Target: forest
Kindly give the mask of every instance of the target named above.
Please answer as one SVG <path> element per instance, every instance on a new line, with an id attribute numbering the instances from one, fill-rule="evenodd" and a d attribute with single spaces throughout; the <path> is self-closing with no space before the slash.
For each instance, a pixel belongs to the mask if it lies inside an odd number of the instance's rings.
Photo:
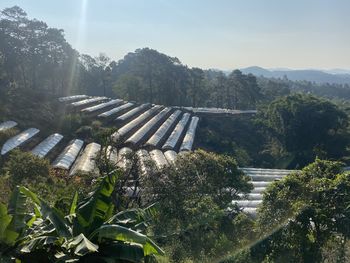
<path id="1" fill-rule="evenodd" d="M 115 61 L 102 53 L 96 57 L 80 53 L 67 42 L 63 30 L 49 27 L 46 23 L 30 17 L 18 5 L 0 10 L 0 121 L 14 120 L 24 126 L 38 127 L 47 134 L 58 131 L 69 138 L 75 136 L 89 142 L 96 141 L 107 148 L 114 128 L 70 110 L 58 102 L 57 97 L 78 94 L 106 96 L 142 103 L 150 103 L 171 106 L 211 107 L 233 109 L 257 109 L 258 114 L 215 117 L 202 115 L 195 144 L 197 150 L 178 158 L 175 164 L 158 171 L 149 163 L 150 176 L 140 176 L 137 156 L 132 156 L 132 165 L 129 171 L 123 171 L 110 162 L 102 150 L 97 159 L 99 174 L 82 174 L 72 177 L 55 172 L 48 160 L 39 158 L 28 152 L 14 149 L 9 155 L 0 157 L 0 262 L 243 262 L 350 262 L 350 212 L 350 178 L 344 167 L 350 166 L 349 153 L 350 138 L 349 113 L 350 84 L 319 84 L 303 81 L 257 77 L 234 69 L 231 73 L 186 66 L 178 59 L 149 48 L 140 48 Z M 273 182 L 265 193 L 256 218 L 251 217 L 231 202 L 249 193 L 254 188 L 240 167 L 278 168 L 296 170 L 283 179 Z M 144 190 L 141 198 L 131 198 L 125 195 L 128 179 L 135 176 L 142 179 Z M 0 133 L 0 145 L 17 133 L 16 128 Z"/>

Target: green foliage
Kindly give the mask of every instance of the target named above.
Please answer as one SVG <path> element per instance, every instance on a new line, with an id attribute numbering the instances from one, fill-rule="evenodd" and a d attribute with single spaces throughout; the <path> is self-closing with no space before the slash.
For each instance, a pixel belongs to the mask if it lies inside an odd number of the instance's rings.
<path id="1" fill-rule="evenodd" d="M 6 94 L 4 98 L 4 104 L 6 108 L 5 116 L 8 116 L 8 118 L 15 120 L 21 125 L 28 127 L 36 127 L 40 128 L 47 133 L 55 131 L 58 127 L 57 126 L 57 122 L 60 118 L 60 115 L 63 115 L 64 111 L 64 107 L 60 107 L 58 101 L 55 101 L 49 96 L 45 93 L 39 90 L 28 89 L 16 84 L 11 87 Z M 40 107 L 38 107 L 38 102 L 40 102 Z"/>
<path id="2" fill-rule="evenodd" d="M 34 180 L 38 182 L 46 179 L 50 172 L 50 166 L 48 160 L 39 158 L 27 152 L 22 152 L 19 150 L 11 151 L 9 158 L 4 165 L 3 169 L 4 173 L 11 174 L 11 180 L 13 185 L 16 185 L 24 181 L 30 181 Z"/>
<path id="3" fill-rule="evenodd" d="M 87 198 L 83 204 L 79 204 L 78 208 L 76 212 L 79 225 L 84 229 L 79 229 L 79 231 L 83 231 L 85 234 L 90 235 L 96 227 L 98 225 L 100 225 L 110 217 L 113 208 L 113 204 L 111 201 L 111 197 L 116 181 L 116 176 L 106 176 L 106 177 L 92 194 L 92 196 Z"/>
<path id="4" fill-rule="evenodd" d="M 113 216 L 113 205 L 111 197 L 117 174 L 113 174 L 103 178 L 95 191 L 77 205 L 77 195 L 73 196 L 72 204 L 68 215 L 64 216 L 63 211 L 51 206 L 47 202 L 25 187 L 19 187 L 13 194 L 7 210 L 5 205 L 0 204 L 0 253 L 5 256 L 18 258 L 24 262 L 65 262 L 69 261 L 94 262 L 141 262 L 152 258 L 156 255 L 164 255 L 163 251 L 148 237 L 137 226 L 146 224 L 142 220 L 150 212 L 137 210 L 124 211 Z M 28 198 L 34 205 L 34 213 L 28 214 L 25 204 Z"/>
<path id="5" fill-rule="evenodd" d="M 258 84 L 261 88 L 261 91 L 263 95 L 264 99 L 264 101 L 270 101 L 274 100 L 279 97 L 288 96 L 291 92 L 291 85 L 286 84 L 283 80 L 268 79 L 261 77 L 257 79 Z"/>
<path id="6" fill-rule="evenodd" d="M 12 256 L 27 262 L 79 260 L 83 262 L 147 262 L 163 252 L 148 236 L 152 220 L 157 219 L 152 229 L 155 238 L 169 251 L 167 260 L 208 262 L 229 256 L 228 262 L 312 262 L 331 259 L 341 261 L 345 258 L 349 234 L 350 183 L 348 174 L 341 173 L 340 164 L 319 160 L 299 172 L 271 185 L 264 197 L 256 229 L 254 222 L 231 205 L 231 200 L 252 189 L 247 179 L 237 168 L 235 160 L 225 155 L 221 156 L 200 151 L 179 158 L 175 166 L 154 173 L 152 178 L 142 178 L 134 184 L 146 183 L 142 198 L 133 203 L 125 201 L 125 186 L 130 178 L 135 179 L 134 172 L 113 174 L 99 179 L 96 189 L 82 201 L 79 197 L 89 191 L 92 177 L 61 179 L 54 176 L 47 161 L 19 151 L 13 151 L 8 158 L 1 158 L 0 201 L 9 205 L 0 204 L 0 262 L 9 262 Z M 66 109 L 56 100 L 57 96 L 73 93 L 114 96 L 130 100 L 168 105 L 218 107 L 237 109 L 253 109 L 260 105 L 260 114 L 254 119 L 249 117 L 219 118 L 203 117 L 196 141 L 200 147 L 235 157 L 240 166 L 303 167 L 317 157 L 345 160 L 349 143 L 347 110 L 349 103 L 343 103 L 341 110 L 328 101 L 294 93 L 298 91 L 342 99 L 350 97 L 348 85 L 319 84 L 260 78 L 244 74 L 236 70 L 227 75 L 222 72 L 187 67 L 177 59 L 148 48 L 140 49 L 130 53 L 117 63 L 102 54 L 95 58 L 76 52 L 66 41 L 62 30 L 50 28 L 43 22 L 28 18 L 24 10 L 16 7 L 1 9 L 0 20 L 0 119 L 14 119 L 23 127 L 36 127 L 47 133 L 60 132 L 67 138 L 79 136 L 87 141 L 95 141 L 107 146 L 106 139 L 114 130 L 105 127 L 98 121 L 92 123 L 89 117 L 76 113 L 66 114 Z M 16 129 L 0 133 L 0 145 L 15 134 Z M 124 209 L 135 204 L 142 206 L 156 201 L 159 205 L 141 209 Z M 115 167 L 106 162 L 98 162 L 100 168 L 112 171 Z M 259 240 L 248 249 L 239 250 L 256 239 L 256 231 L 260 233 Z"/>
<path id="7" fill-rule="evenodd" d="M 48 27 L 46 23 L 35 19 L 29 19 L 24 11 L 18 6 L 12 7 L 1 10 L 0 29 L 0 51 L 3 56 L 3 69 L 9 78 L 16 81 L 19 86 L 26 89 L 39 90 L 55 94 L 63 93 L 77 88 L 75 81 L 76 79 L 70 71 L 75 70 L 77 57 L 77 54 L 66 41 L 62 30 Z"/>
<path id="8" fill-rule="evenodd" d="M 7 203 L 8 200 L 11 193 L 12 185 L 9 175 L 0 174 L 0 202 Z"/>
<path id="9" fill-rule="evenodd" d="M 8 158 L 5 162 L 2 169 L 2 173 L 0 177 L 0 189 L 2 189 L 0 197 L 0 202 L 7 203 L 11 191 L 15 189 L 16 185 L 23 185 L 32 189 L 39 194 L 39 195 L 50 203 L 54 204 L 67 212 L 69 208 L 69 199 L 78 187 L 80 195 L 86 194 L 89 190 L 91 186 L 87 185 L 82 186 L 82 184 L 78 181 L 73 179 L 69 180 L 65 180 L 54 175 L 49 164 L 48 160 L 39 158 L 27 152 L 23 152 L 18 150 L 14 150 L 10 154 Z"/>
<path id="10" fill-rule="evenodd" d="M 47 133 L 60 131 L 62 126 L 64 135 L 70 135 L 78 129 L 75 125 L 74 120 L 69 124 L 65 118 L 65 107 L 56 100 L 58 96 L 73 93 L 87 93 L 91 95 L 107 95 L 107 89 L 109 78 L 110 70 L 108 66 L 109 60 L 106 56 L 102 55 L 96 58 L 92 58 L 86 55 L 81 55 L 70 46 L 65 39 L 63 30 L 48 27 L 46 23 L 38 20 L 28 18 L 26 13 L 18 6 L 0 10 L 0 111 L 1 119 L 5 116 L 16 121 L 25 127 L 31 126 L 36 127 Z M 111 97 L 111 87 L 108 93 Z M 70 129 L 66 129 L 68 125 L 71 125 Z M 37 106 L 40 101 L 40 107 Z"/>
<path id="11" fill-rule="evenodd" d="M 253 260 L 253 258 L 251 257 L 249 249 L 245 249 L 239 251 L 232 256 L 229 257 L 229 259 L 226 259 L 219 262 L 223 263 L 258 263 L 257 261 Z"/>
<path id="12" fill-rule="evenodd" d="M 198 261 L 209 261 L 217 256 L 221 256 L 240 244 L 236 235 L 239 233 L 239 226 L 250 220 L 246 217 L 239 220 L 239 212 L 234 206 L 230 212 L 226 209 L 231 206 L 231 201 L 238 197 L 239 193 L 249 192 L 252 186 L 248 182 L 248 178 L 238 169 L 235 160 L 231 157 L 223 155 L 218 155 L 198 150 L 193 153 L 189 153 L 179 156 L 174 167 L 166 168 L 158 174 L 154 174 L 147 185 L 150 193 L 144 193 L 144 199 L 158 202 L 159 211 L 154 228 L 155 235 L 162 237 L 159 242 L 163 242 L 172 261 L 181 262 L 186 259 Z M 154 180 L 155 176 L 159 180 Z"/>
<path id="13" fill-rule="evenodd" d="M 72 135 L 83 125 L 83 121 L 81 117 L 77 114 L 66 114 L 62 119 L 60 126 L 63 133 L 64 134 L 68 135 Z"/>
<path id="14" fill-rule="evenodd" d="M 255 108 L 258 101 L 261 100 L 261 95 L 260 88 L 257 84 L 256 79 L 252 74 L 244 75 L 239 70 L 235 70 L 229 75 L 228 80 L 228 85 L 229 86 L 225 87 L 226 92 L 220 91 L 225 94 L 224 97 L 227 101 L 226 106 L 224 107 L 237 109 L 250 108 Z"/>
<path id="15" fill-rule="evenodd" d="M 198 107 L 199 106 L 205 106 L 227 108 L 255 108 L 256 103 L 260 100 L 261 95 L 259 86 L 257 85 L 256 78 L 252 75 L 244 75 L 238 70 L 233 71 L 229 76 L 225 76 L 222 72 L 206 71 L 199 68 L 189 68 L 181 63 L 177 58 L 171 57 L 148 48 L 143 48 L 127 54 L 122 60 L 112 65 L 111 77 L 114 84 L 114 91 L 117 96 L 128 100 L 132 100 L 140 102 L 149 102 L 167 105 L 178 105 Z"/>
<path id="16" fill-rule="evenodd" d="M 341 163 L 317 160 L 315 162 L 304 168 L 301 172 L 295 173 L 280 181 L 276 182 L 270 186 L 265 194 L 262 206 L 260 207 L 258 220 L 263 238 L 257 244 L 252 247 L 252 256 L 261 260 L 268 258 L 273 262 L 278 262 L 287 260 L 295 262 L 321 262 L 322 258 L 323 248 L 329 244 L 329 241 L 338 236 L 341 238 L 348 238 L 350 233 L 349 229 L 350 217 L 349 211 L 350 197 L 350 182 L 349 175 L 341 171 Z"/>
<path id="17" fill-rule="evenodd" d="M 32 225 L 35 219 L 35 215 L 28 213 L 26 207 L 26 200 L 25 195 L 16 188 L 11 197 L 9 203 L 7 207 L 2 203 L 0 203 L 0 254 L 1 258 L 11 258 L 11 255 L 16 255 L 16 249 L 18 245 L 18 242 L 24 234 L 26 229 Z"/>
<path id="18" fill-rule="evenodd" d="M 338 159 L 346 155 L 346 146 L 349 140 L 346 130 L 348 123 L 348 119 L 347 115 L 333 104 L 327 101 L 308 95 L 295 94 L 280 98 L 274 101 L 261 111 L 257 121 L 266 127 L 268 133 L 270 133 L 272 138 L 278 141 L 281 146 L 281 151 L 277 151 L 275 154 L 291 156 L 290 167 L 302 167 L 311 162 L 317 156 L 324 158 L 329 158 Z"/>
<path id="19" fill-rule="evenodd" d="M 117 96 L 121 96 L 128 99 L 139 101 L 164 104 L 168 105 L 173 104 L 183 105 L 186 93 L 183 89 L 188 86 L 189 77 L 188 74 L 188 70 L 177 58 L 173 58 L 148 48 L 138 49 L 133 53 L 129 53 L 121 60 L 112 66 L 111 77 L 115 85 L 114 89 Z"/>
<path id="20" fill-rule="evenodd" d="M 264 148 L 268 141 L 264 133 L 262 132 L 261 127 L 254 122 L 254 117 L 250 116 L 220 117 L 221 118 L 206 116 L 201 117 L 200 127 L 197 131 L 196 138 L 196 145 L 201 148 L 210 151 L 222 154 L 226 154 L 235 158 L 240 166 L 255 166 L 259 167 L 270 166 L 272 165 L 271 156 L 265 153 Z"/>
<path id="21" fill-rule="evenodd" d="M 307 81 L 293 81 L 286 78 L 282 78 L 278 79 L 274 78 L 266 78 L 261 76 L 257 78 L 258 83 L 261 88 L 263 93 L 266 100 L 270 101 L 278 97 L 288 95 L 288 94 L 297 92 L 298 93 L 312 94 L 316 96 L 323 97 L 328 99 L 332 99 L 345 101 L 350 99 L 350 88 L 349 83 L 345 84 L 327 83 L 318 83 Z"/>
<path id="22" fill-rule="evenodd" d="M 16 128 L 13 128 L 3 131 L 0 132 L 0 145 L 2 145 L 10 138 L 16 135 L 18 132 Z"/>
<path id="23" fill-rule="evenodd" d="M 125 73 L 117 79 L 117 80 L 114 87 L 114 91 L 117 96 L 117 97 L 121 97 L 127 100 L 134 100 L 139 102 L 143 102 L 143 98 L 145 97 L 145 90 L 146 88 L 142 86 L 142 80 L 139 78 L 131 74 Z"/>

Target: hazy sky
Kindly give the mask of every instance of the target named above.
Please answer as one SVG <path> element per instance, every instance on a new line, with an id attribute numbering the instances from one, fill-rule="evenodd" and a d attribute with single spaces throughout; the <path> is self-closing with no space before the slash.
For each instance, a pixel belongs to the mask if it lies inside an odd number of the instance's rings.
<path id="1" fill-rule="evenodd" d="M 45 21 L 50 26 L 64 29 L 67 40 L 80 52 L 95 55 L 102 52 L 117 60 L 123 57 L 126 53 L 142 47 L 149 47 L 172 56 L 178 57 L 184 64 L 206 68 L 230 69 L 255 65 L 271 68 L 278 67 L 301 68 L 350 68 L 350 0 L 182 0 L 26 0 L 0 0 L 0 8 L 18 5 L 24 9 L 30 17 Z"/>

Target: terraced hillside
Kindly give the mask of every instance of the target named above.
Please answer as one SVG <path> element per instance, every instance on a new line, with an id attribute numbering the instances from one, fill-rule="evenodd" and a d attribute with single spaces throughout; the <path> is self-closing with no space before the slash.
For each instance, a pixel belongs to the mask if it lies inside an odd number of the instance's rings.
<path id="1" fill-rule="evenodd" d="M 156 168 L 160 169 L 175 162 L 177 156 L 193 150 L 195 147 L 196 131 L 200 121 L 201 114 L 248 114 L 255 113 L 255 111 L 244 111 L 210 108 L 168 107 L 150 104 L 139 104 L 118 99 L 110 99 L 106 97 L 90 97 L 86 95 L 76 95 L 58 99 L 70 111 L 86 115 L 93 119 L 100 120 L 104 125 L 112 127 L 115 131 L 112 135 L 113 141 L 118 142 L 119 149 L 108 147 L 109 159 L 125 170 L 130 165 L 129 154 L 136 153 L 141 164 L 150 160 L 154 162 Z M 101 145 L 95 142 L 86 143 L 81 138 L 66 138 L 57 132 L 45 138 L 40 138 L 40 130 L 34 127 L 25 129 L 9 139 L 2 146 L 0 155 L 6 155 L 12 150 L 18 147 L 31 152 L 41 158 L 48 158 L 54 168 L 66 171 L 71 176 L 80 173 L 90 173 L 96 170 L 95 158 L 101 149 Z M 251 168 L 240 168 L 252 178 L 254 189 L 248 196 L 242 196 L 242 200 L 234 200 L 245 212 L 255 215 L 258 206 L 262 199 L 262 193 L 268 184 L 288 174 L 290 170 L 282 170 Z M 17 123 L 13 121 L 7 121 L 0 124 L 0 131 L 2 131 L 16 127 Z M 147 168 L 143 167 L 144 173 Z"/>

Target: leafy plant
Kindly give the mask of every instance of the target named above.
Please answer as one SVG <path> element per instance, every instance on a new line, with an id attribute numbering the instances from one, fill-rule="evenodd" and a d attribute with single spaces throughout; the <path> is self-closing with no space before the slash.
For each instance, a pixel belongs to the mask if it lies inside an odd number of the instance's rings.
<path id="1" fill-rule="evenodd" d="M 153 205 L 145 210 L 137 209 L 122 211 L 113 215 L 114 207 L 111 197 L 118 174 L 114 173 L 103 178 L 94 192 L 78 204 L 78 194 L 74 195 L 68 214 L 64 215 L 59 209 L 51 206 L 44 200 L 25 187 L 18 187 L 14 192 L 8 207 L 0 204 L 0 231 L 1 253 L 9 257 L 14 257 L 24 262 L 118 262 L 138 262 L 149 261 L 156 255 L 161 255 L 165 253 L 145 233 L 148 223 L 155 211 Z M 27 213 L 26 200 L 32 201 L 34 209 L 33 213 Z"/>

